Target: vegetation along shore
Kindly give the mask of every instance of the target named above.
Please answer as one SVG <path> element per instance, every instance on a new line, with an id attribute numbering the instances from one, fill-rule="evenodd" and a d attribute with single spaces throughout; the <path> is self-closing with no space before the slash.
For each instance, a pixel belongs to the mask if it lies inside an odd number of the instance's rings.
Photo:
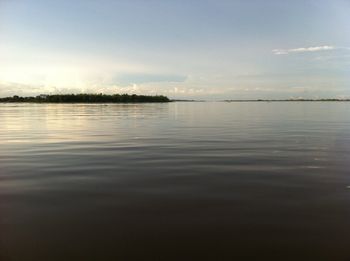
<path id="1" fill-rule="evenodd" d="M 165 102 L 170 102 L 170 100 L 167 96 L 158 95 L 152 96 L 131 94 L 133 95 L 125 94 L 115 94 L 111 95 L 101 94 L 58 94 L 56 95 L 41 95 L 33 97 L 21 97 L 16 95 L 11 97 L 0 98 L 0 102 L 14 102 L 45 103 L 142 103 Z"/>

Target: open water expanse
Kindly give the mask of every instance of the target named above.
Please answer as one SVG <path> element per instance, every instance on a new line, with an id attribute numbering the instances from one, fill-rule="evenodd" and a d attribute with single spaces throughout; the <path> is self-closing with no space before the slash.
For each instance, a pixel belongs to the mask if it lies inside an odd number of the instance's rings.
<path id="1" fill-rule="evenodd" d="M 350 260 L 350 102 L 173 102 L 160 104 L 0 104 L 0 261 L 53 260 L 314 260 Z"/>

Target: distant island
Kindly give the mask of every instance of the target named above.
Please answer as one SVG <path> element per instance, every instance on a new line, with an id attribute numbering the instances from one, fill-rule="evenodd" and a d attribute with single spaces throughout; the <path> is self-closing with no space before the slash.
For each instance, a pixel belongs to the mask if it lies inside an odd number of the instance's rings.
<path id="1" fill-rule="evenodd" d="M 0 102 L 5 103 L 151 103 L 170 102 L 170 99 L 168 97 L 160 95 L 152 96 L 131 94 L 133 95 L 125 94 L 116 94 L 112 95 L 100 94 L 57 94 L 55 95 L 41 95 L 33 97 L 21 97 L 16 95 L 11 97 L 0 98 Z"/>

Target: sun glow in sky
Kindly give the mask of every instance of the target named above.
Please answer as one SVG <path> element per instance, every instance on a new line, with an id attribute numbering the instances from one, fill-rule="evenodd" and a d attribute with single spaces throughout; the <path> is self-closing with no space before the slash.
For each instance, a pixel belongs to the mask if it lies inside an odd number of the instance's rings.
<path id="1" fill-rule="evenodd" d="M 74 1 L 14 0 L 0 0 L 0 96 L 25 95 L 35 95 L 43 93 L 73 93 L 86 92 L 156 94 L 163 94 L 173 98 L 237 99 L 258 98 L 283 98 L 300 97 L 309 98 L 350 97 L 350 2 L 346 0 L 284 1 L 273 0 L 263 1 L 254 0 L 250 1 L 207 0 L 203 1 L 187 0 L 172 1 L 168 0 L 105 0 L 101 1 L 81 0 Z"/>

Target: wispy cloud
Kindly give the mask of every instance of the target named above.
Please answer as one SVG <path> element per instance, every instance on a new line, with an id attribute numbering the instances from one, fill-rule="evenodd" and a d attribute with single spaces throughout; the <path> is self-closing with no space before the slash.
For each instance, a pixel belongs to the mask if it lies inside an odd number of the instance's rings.
<path id="1" fill-rule="evenodd" d="M 324 46 L 303 47 L 291 49 L 275 49 L 271 51 L 276 55 L 285 55 L 291 53 L 299 53 L 310 52 L 327 51 L 331 50 L 340 49 L 337 47 L 328 45 L 324 45 Z"/>

